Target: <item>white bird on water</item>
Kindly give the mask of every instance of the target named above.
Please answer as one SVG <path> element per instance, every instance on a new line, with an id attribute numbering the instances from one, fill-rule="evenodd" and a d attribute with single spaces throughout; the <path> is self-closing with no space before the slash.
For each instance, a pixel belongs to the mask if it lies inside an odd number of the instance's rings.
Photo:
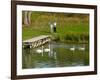
<path id="1" fill-rule="evenodd" d="M 42 53 L 43 51 L 44 50 L 39 49 L 35 51 L 38 53 Z"/>
<path id="2" fill-rule="evenodd" d="M 37 49 L 36 52 L 39 53 L 43 53 L 43 47 L 42 45 L 42 49 Z"/>
<path id="3" fill-rule="evenodd" d="M 44 52 L 50 52 L 50 50 L 51 49 L 48 48 L 44 49 Z"/>
<path id="4" fill-rule="evenodd" d="M 85 50 L 85 46 L 81 47 L 79 47 L 79 50 L 84 51 Z"/>
<path id="5" fill-rule="evenodd" d="M 73 47 L 70 48 L 70 51 L 74 51 L 75 49 L 74 45 Z"/>
<path id="6" fill-rule="evenodd" d="M 50 52 L 50 46 L 49 44 L 49 48 L 44 49 L 44 52 Z"/>

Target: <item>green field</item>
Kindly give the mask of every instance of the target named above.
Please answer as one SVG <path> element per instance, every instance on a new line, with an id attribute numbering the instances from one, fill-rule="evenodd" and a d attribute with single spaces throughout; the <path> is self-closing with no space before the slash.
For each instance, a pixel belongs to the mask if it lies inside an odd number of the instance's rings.
<path id="1" fill-rule="evenodd" d="M 52 40 L 56 41 L 65 42 L 73 42 L 84 43 L 88 43 L 89 41 L 89 15 L 87 14 L 76 14 L 60 13 L 55 13 L 39 12 L 32 12 L 31 17 L 31 24 L 29 25 L 24 25 L 23 23 L 22 32 L 22 39 L 24 40 L 29 39 L 36 36 L 43 35 L 52 35 Z M 50 27 L 49 22 L 53 22 L 56 21 L 57 23 L 57 32 L 55 33 L 51 33 L 50 31 Z"/>

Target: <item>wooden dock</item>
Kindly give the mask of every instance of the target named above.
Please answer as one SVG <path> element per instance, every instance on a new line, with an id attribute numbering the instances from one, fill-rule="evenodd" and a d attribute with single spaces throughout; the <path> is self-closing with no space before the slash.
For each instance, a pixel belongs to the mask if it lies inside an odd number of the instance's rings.
<path id="1" fill-rule="evenodd" d="M 23 47 L 35 48 L 44 44 L 51 41 L 51 37 L 48 35 L 43 35 L 35 37 L 34 37 L 30 39 L 23 41 Z"/>

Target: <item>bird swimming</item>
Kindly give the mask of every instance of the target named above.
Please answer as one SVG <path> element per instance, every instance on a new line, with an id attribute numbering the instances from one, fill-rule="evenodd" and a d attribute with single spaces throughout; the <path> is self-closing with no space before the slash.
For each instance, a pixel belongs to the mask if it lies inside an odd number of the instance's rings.
<path id="1" fill-rule="evenodd" d="M 35 51 L 38 53 L 43 53 L 43 50 L 39 49 Z"/>
<path id="2" fill-rule="evenodd" d="M 81 47 L 78 49 L 84 51 L 85 49 L 85 47 Z"/>
<path id="3" fill-rule="evenodd" d="M 74 45 L 73 47 L 70 48 L 70 51 L 74 51 L 75 49 Z"/>
<path id="4" fill-rule="evenodd" d="M 43 51 L 43 45 L 41 49 L 37 49 L 36 52 L 39 53 L 43 53 L 44 49 Z"/>
<path id="5" fill-rule="evenodd" d="M 44 49 L 44 52 L 50 52 L 50 50 L 51 49 L 48 48 Z"/>

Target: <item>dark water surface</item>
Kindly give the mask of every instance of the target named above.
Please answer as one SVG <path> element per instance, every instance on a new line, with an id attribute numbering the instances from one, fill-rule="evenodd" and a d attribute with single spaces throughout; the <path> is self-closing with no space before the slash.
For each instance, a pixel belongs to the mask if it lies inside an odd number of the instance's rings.
<path id="1" fill-rule="evenodd" d="M 49 43 L 43 46 L 33 49 L 23 49 L 22 54 L 22 64 L 23 62 L 22 67 L 23 69 L 38 68 L 48 68 L 59 67 L 80 66 L 88 66 L 89 64 L 89 51 L 88 44 L 74 44 L 58 43 L 53 42 Z"/>

